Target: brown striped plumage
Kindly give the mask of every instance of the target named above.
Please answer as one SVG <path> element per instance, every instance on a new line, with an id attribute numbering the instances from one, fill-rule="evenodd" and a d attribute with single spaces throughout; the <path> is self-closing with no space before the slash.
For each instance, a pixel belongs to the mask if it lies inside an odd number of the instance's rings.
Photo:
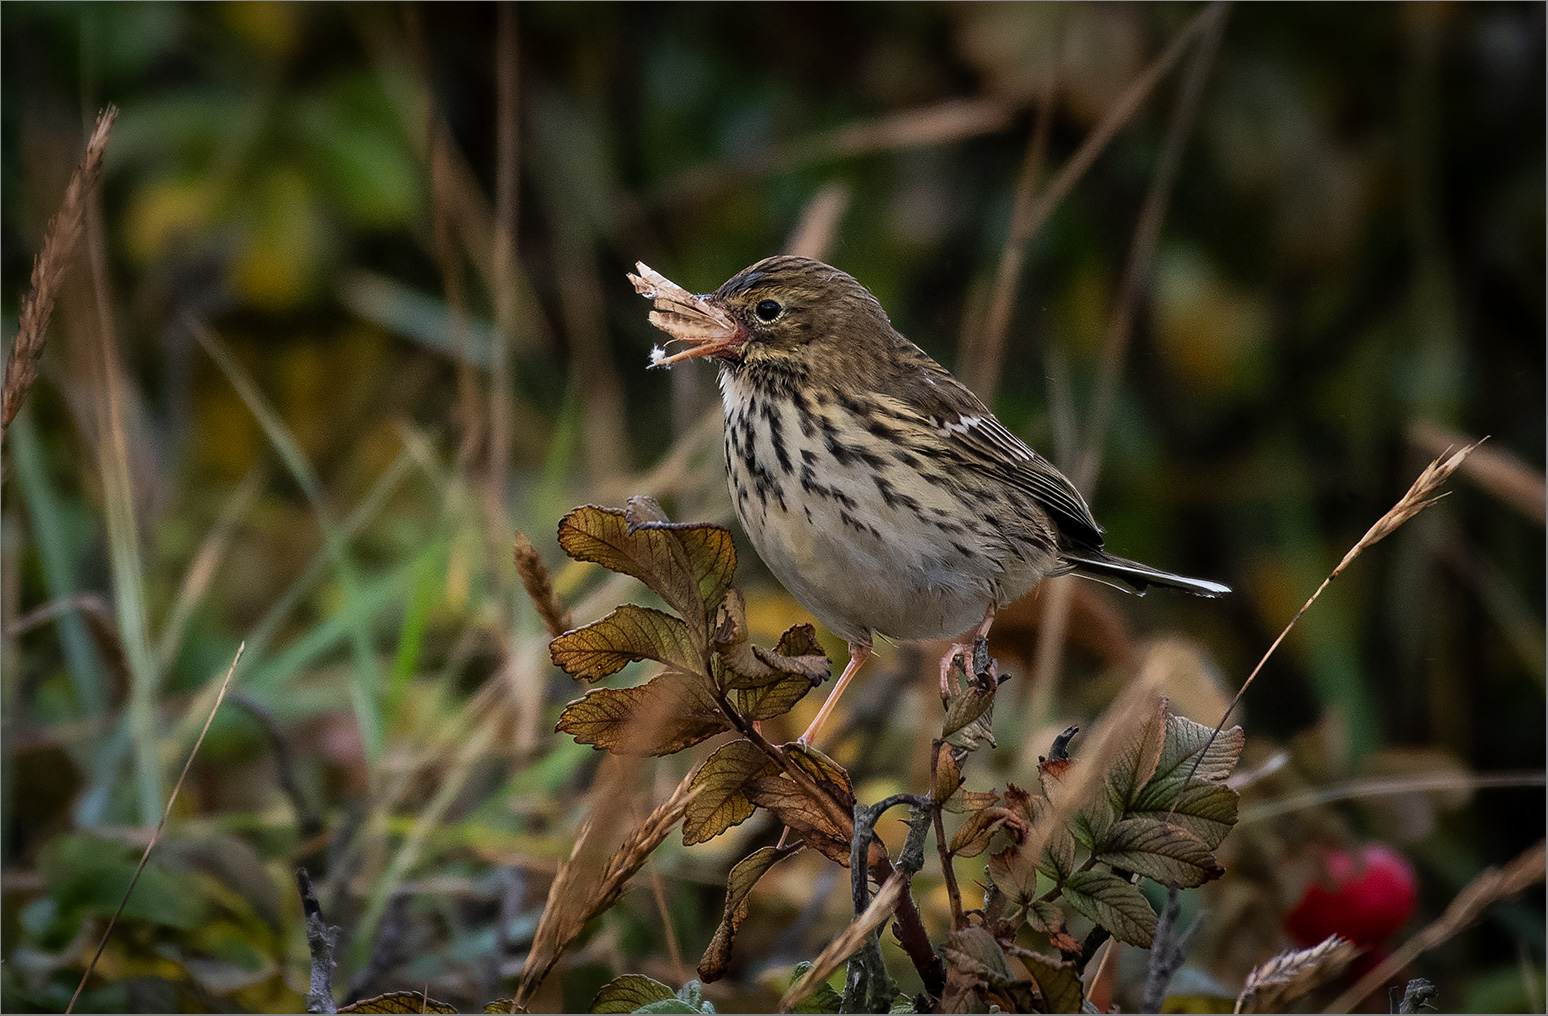
<path id="1" fill-rule="evenodd" d="M 851 646 L 851 663 L 806 736 L 810 739 L 878 636 L 927 640 L 968 634 L 941 663 L 943 695 L 951 662 L 988 629 L 996 609 L 1022 596 L 1046 576 L 1072 572 L 1138 592 L 1157 584 L 1211 597 L 1229 591 L 1222 585 L 1166 573 L 1110 554 L 1085 499 L 1057 469 L 1003 426 L 979 399 L 938 363 L 896 331 L 876 298 L 851 276 L 812 259 L 774 256 L 749 267 L 702 300 L 719 323 L 666 363 L 706 354 L 720 358 L 728 479 L 736 513 L 763 560 L 800 602 Z"/>

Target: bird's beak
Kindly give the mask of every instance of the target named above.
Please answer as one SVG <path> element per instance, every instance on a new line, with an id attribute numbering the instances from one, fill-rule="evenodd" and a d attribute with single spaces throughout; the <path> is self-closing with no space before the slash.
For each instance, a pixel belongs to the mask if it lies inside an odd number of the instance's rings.
<path id="1" fill-rule="evenodd" d="M 688 347 L 671 354 L 659 347 L 653 351 L 650 365 L 654 367 L 668 366 L 684 360 L 706 356 L 716 356 L 733 361 L 739 359 L 747 338 L 747 331 L 711 297 L 691 294 L 642 263 L 638 263 L 639 276 L 629 275 L 637 292 L 653 300 L 654 306 L 649 316 L 650 323 L 671 337 L 669 342 L 686 342 Z"/>

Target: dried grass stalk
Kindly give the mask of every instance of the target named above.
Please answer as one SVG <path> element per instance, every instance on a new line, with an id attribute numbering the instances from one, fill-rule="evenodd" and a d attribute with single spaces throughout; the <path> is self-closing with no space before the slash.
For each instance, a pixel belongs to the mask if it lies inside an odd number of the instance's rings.
<path id="1" fill-rule="evenodd" d="M 908 881 L 907 873 L 898 871 L 887 879 L 877 892 L 864 912 L 826 946 L 799 981 L 792 985 L 780 1001 L 779 1012 L 785 1012 L 805 998 L 835 970 L 864 945 L 867 937 L 892 916 L 899 903 Z"/>
<path id="2" fill-rule="evenodd" d="M 515 535 L 514 558 L 515 566 L 525 589 L 532 600 L 551 635 L 556 637 L 574 627 L 570 613 L 554 591 L 549 572 L 535 547 L 523 533 L 517 531 Z"/>
<path id="3" fill-rule="evenodd" d="M 653 811 L 616 849 L 588 892 L 583 882 L 583 866 L 576 863 L 591 841 L 592 819 L 619 803 L 610 794 L 599 800 L 550 890 L 515 996 L 515 1003 L 524 1007 L 562 954 L 583 929 L 586 923 L 616 902 L 628 882 L 682 818 L 689 803 L 697 796 L 700 788 L 689 789 L 692 772 L 680 782 L 670 797 Z"/>
<path id="4" fill-rule="evenodd" d="M 1312 948 L 1281 953 L 1259 965 L 1249 973 L 1234 1009 L 1234 1013 L 1273 1012 L 1284 1011 L 1286 1005 L 1339 975 L 1360 950 L 1351 942 L 1334 934 Z"/>
<path id="5" fill-rule="evenodd" d="M 60 208 L 46 228 L 41 250 L 34 262 L 29 290 L 20 309 L 17 335 L 7 356 L 3 392 L 0 396 L 0 441 L 19 410 L 35 380 L 44 347 L 47 327 L 59 292 L 84 228 L 86 207 L 99 177 L 108 135 L 119 111 L 110 104 L 99 115 L 81 161 L 68 182 Z"/>
<path id="6" fill-rule="evenodd" d="M 1470 925 L 1491 904 L 1514 895 L 1544 880 L 1548 854 L 1542 840 L 1513 859 L 1504 869 L 1491 867 L 1482 872 L 1455 897 L 1441 916 L 1392 953 L 1325 1009 L 1324 1013 L 1346 1013 L 1358 1005 L 1371 993 L 1396 976 L 1419 955 L 1443 943 Z"/>
<path id="7" fill-rule="evenodd" d="M 1261 670 L 1301 617 L 1320 596 L 1325 589 L 1362 553 L 1444 496 L 1436 493 L 1438 489 L 1481 442 L 1477 442 L 1452 453 L 1449 449 L 1424 469 L 1405 494 L 1356 542 L 1291 619 L 1262 656 L 1229 704 L 1206 746 L 1212 744 Z M 1204 756 L 1201 751 L 1190 772 L 1189 780 Z"/>

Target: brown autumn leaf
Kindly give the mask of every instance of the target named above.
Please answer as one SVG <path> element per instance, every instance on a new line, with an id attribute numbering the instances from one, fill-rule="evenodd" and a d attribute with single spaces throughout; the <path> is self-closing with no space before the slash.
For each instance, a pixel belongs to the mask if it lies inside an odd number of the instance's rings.
<path id="1" fill-rule="evenodd" d="M 984 852 L 997 832 L 1004 828 L 1018 843 L 1024 838 L 1026 830 L 1025 822 L 1015 811 L 1002 807 L 990 807 L 971 812 L 953 834 L 949 847 L 950 853 L 962 857 L 974 857 Z"/>
<path id="2" fill-rule="evenodd" d="M 950 802 L 963 783 L 961 769 L 952 752 L 942 745 L 936 765 L 935 779 L 932 793 L 936 801 L 944 807 Z"/>
<path id="3" fill-rule="evenodd" d="M 698 965 L 697 971 L 703 982 L 713 982 L 723 977 L 729 965 L 735 936 L 749 909 L 748 897 L 759 879 L 778 862 L 800 850 L 802 843 L 783 847 L 764 846 L 757 849 L 733 866 L 727 881 L 727 892 L 722 919 Z"/>
<path id="4" fill-rule="evenodd" d="M 781 681 L 792 674 L 804 677 L 810 686 L 819 684 L 830 676 L 830 663 L 815 635 L 813 627 L 807 623 L 793 626 L 783 634 L 772 651 L 752 644 L 745 616 L 745 608 L 740 589 L 728 589 L 722 604 L 723 618 L 713 637 L 713 645 L 722 667 L 718 677 L 723 688 L 736 689 L 761 688 Z"/>
<path id="5" fill-rule="evenodd" d="M 658 610 L 633 604 L 625 604 L 598 621 L 563 633 L 550 642 L 550 654 L 554 664 L 579 680 L 594 681 L 617 672 L 629 663 L 644 659 L 662 662 L 679 671 L 705 677 L 703 651 L 696 646 L 686 623 L 679 618 Z"/>
<path id="6" fill-rule="evenodd" d="M 565 706 L 555 730 L 573 735 L 577 741 L 621 755 L 656 756 L 675 753 L 728 729 L 730 725 L 698 678 L 670 671 L 639 687 L 594 690 Z"/>
<path id="7" fill-rule="evenodd" d="M 756 808 L 744 793 L 745 784 L 752 779 L 775 774 L 779 765 L 749 740 L 739 739 L 721 746 L 702 764 L 693 777 L 692 786 L 701 790 L 686 811 L 683 826 L 683 843 L 689 845 L 704 842 L 751 817 Z"/>
<path id="8" fill-rule="evenodd" d="M 749 780 L 744 791 L 753 804 L 768 809 L 810 847 L 847 868 L 850 860 L 850 844 L 848 831 L 839 827 L 820 803 L 811 799 L 805 789 L 790 779 L 782 776 L 771 776 Z M 845 811 L 852 811 L 854 804 L 853 794 L 848 794 L 838 800 Z"/>
<path id="9" fill-rule="evenodd" d="M 574 559 L 592 562 L 639 579 L 680 614 L 699 644 L 708 644 L 711 620 L 732 580 L 737 560 L 730 531 L 710 524 L 689 524 L 649 521 L 632 524 L 621 510 L 588 505 L 572 510 L 560 522 L 557 534 L 561 548 Z"/>
<path id="10" fill-rule="evenodd" d="M 1017 949 L 1013 953 L 1028 970 L 1042 995 L 1043 1011 L 1049 1013 L 1081 1013 L 1084 999 L 1084 991 L 1079 971 L 1073 963 L 1054 959 L 1031 950 Z"/>

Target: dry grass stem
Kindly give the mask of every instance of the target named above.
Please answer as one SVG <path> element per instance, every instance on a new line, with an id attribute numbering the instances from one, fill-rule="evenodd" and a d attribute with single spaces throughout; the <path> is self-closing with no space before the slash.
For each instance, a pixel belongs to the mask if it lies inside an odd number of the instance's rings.
<path id="1" fill-rule="evenodd" d="M 892 916 L 899 903 L 909 877 L 900 871 L 889 877 L 879 889 L 863 913 L 825 947 L 799 981 L 794 984 L 780 1000 L 779 1011 L 785 1012 L 805 998 L 837 968 L 864 945 L 867 937 Z"/>
<path id="2" fill-rule="evenodd" d="M 1171 70 L 1197 34 L 1225 14 L 1227 6 L 1222 0 L 1216 0 L 1197 14 L 1179 32 L 1164 52 L 1118 98 L 1075 153 L 1040 195 L 1038 200 L 1014 226 L 1013 237 L 1034 238 L 1042 225 L 1073 188 L 1121 129 L 1125 126 L 1162 78 Z"/>
<path id="3" fill-rule="evenodd" d="M 1374 991 L 1396 976 L 1419 955 L 1443 943 L 1467 927 L 1491 904 L 1507 898 L 1543 881 L 1548 860 L 1544 842 L 1540 841 L 1520 854 L 1502 869 L 1490 867 L 1476 877 L 1452 900 L 1443 914 L 1396 950 L 1325 1008 L 1324 1013 L 1347 1013 Z"/>
<path id="4" fill-rule="evenodd" d="M 822 260 L 831 246 L 839 223 L 850 203 L 851 191 L 847 184 L 835 181 L 826 184 L 809 200 L 786 245 L 787 254 Z"/>
<path id="5" fill-rule="evenodd" d="M 623 807 L 612 787 L 599 798 L 575 842 L 571 855 L 552 884 L 515 997 L 517 1004 L 525 1005 L 566 949 L 580 933 L 588 921 L 611 906 L 651 854 L 681 820 L 689 803 L 696 797 L 700 789 L 689 790 L 692 772 L 678 784 L 672 795 L 659 806 L 622 841 L 589 889 L 581 881 L 583 865 L 578 863 L 585 850 L 594 844 L 595 818 Z"/>
<path id="6" fill-rule="evenodd" d="M 1043 172 L 1058 80 L 1056 71 L 1049 71 L 1038 98 L 1033 129 L 1029 138 L 1015 192 L 1012 216 L 1012 228 L 1003 247 L 986 318 L 981 328 L 965 332 L 964 380 L 987 404 L 992 405 L 1001 370 L 1010 323 L 1031 237 L 1017 235 L 1014 225 L 1028 214 Z"/>
<path id="7" fill-rule="evenodd" d="M 570 611 L 564 605 L 554 590 L 549 572 L 535 547 L 523 533 L 517 531 L 515 535 L 514 555 L 515 567 L 528 594 L 534 604 L 550 635 L 557 636 L 574 627 Z"/>
<path id="8" fill-rule="evenodd" d="M 1234 1013 L 1275 1012 L 1285 1011 L 1286 1005 L 1338 976 L 1361 950 L 1351 942 L 1334 934 L 1312 948 L 1282 953 L 1255 967 L 1248 975 L 1234 1008 Z"/>
<path id="9" fill-rule="evenodd" d="M 1540 787 L 1548 783 L 1548 774 L 1541 772 L 1493 772 L 1453 774 L 1449 773 L 1409 777 L 1368 778 L 1351 780 L 1311 791 L 1296 794 L 1241 809 L 1238 826 L 1280 817 L 1284 815 L 1338 801 L 1417 793 L 1454 791 L 1469 792 L 1484 789 L 1527 787 Z"/>
<path id="10" fill-rule="evenodd" d="M 1180 168 L 1184 146 L 1192 130 L 1224 26 L 1227 7 L 1209 8 L 1216 13 L 1207 22 L 1179 93 L 1157 163 L 1134 232 L 1114 308 L 1104 340 L 1091 413 L 1084 430 L 1084 449 L 1071 478 L 1090 497 L 1100 468 L 1105 437 L 1114 404 L 1120 371 L 1129 346 L 1134 316 L 1149 282 L 1156 249 L 1172 189 Z"/>
<path id="11" fill-rule="evenodd" d="M 36 378 L 45 343 L 46 333 L 56 300 L 82 234 L 90 198 L 99 178 L 108 135 L 118 114 L 117 108 L 109 104 L 99 115 L 80 162 L 68 182 L 60 208 L 47 225 L 41 250 L 34 261 L 29 289 L 20 308 L 17 333 L 6 360 L 3 392 L 0 396 L 0 441 L 22 405 Z"/>
<path id="12" fill-rule="evenodd" d="M 1476 447 L 1482 442 L 1473 442 L 1474 451 L 1461 468 L 1461 473 L 1533 521 L 1542 524 L 1548 519 L 1548 490 L 1543 472 L 1532 467 L 1512 453 L 1498 447 Z M 1421 419 L 1411 424 L 1407 433 L 1410 443 L 1427 454 L 1437 457 L 1445 455 L 1452 449 L 1469 443 L 1468 436 Z"/>
<path id="13" fill-rule="evenodd" d="M 1335 578 L 1360 554 L 1439 499 L 1435 493 L 1443 482 L 1456 470 L 1477 444 L 1438 458 L 1424 469 L 1402 498 L 1390 509 L 1362 536 L 1299 609 L 1267 649 L 1230 702 L 1206 745 L 1212 744 L 1261 670 L 1301 617 Z M 1201 751 L 1190 773 L 1190 781 L 1204 755 Z"/>
<path id="14" fill-rule="evenodd" d="M 198 737 L 189 754 L 177 781 L 167 800 L 162 816 L 145 848 L 117 909 L 104 931 L 95 953 L 84 971 L 65 1013 L 73 1013 L 74 1006 L 103 952 L 117 920 L 122 914 L 152 851 L 158 843 L 183 784 L 199 751 L 216 714 L 226 695 L 238 664 L 245 649 L 245 641 L 238 648 Z"/>

